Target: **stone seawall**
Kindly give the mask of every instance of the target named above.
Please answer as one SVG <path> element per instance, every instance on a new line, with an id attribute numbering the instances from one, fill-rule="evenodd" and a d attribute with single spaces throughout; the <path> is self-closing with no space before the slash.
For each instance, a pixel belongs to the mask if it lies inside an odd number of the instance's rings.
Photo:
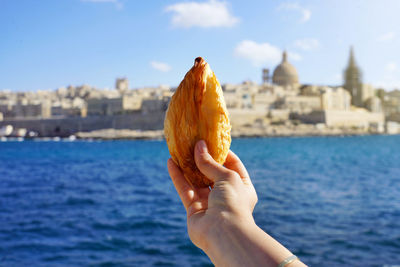
<path id="1" fill-rule="evenodd" d="M 61 118 L 39 119 L 34 118 L 30 119 L 16 119 L 0 121 L 0 127 L 7 125 L 11 125 L 15 128 L 24 128 L 30 131 L 36 132 L 41 136 L 52 137 L 56 136 L 65 137 L 69 136 L 78 132 L 87 132 L 102 129 L 110 129 L 108 128 L 119 129 L 146 130 L 159 130 L 163 129 L 163 124 L 165 113 L 163 112 L 153 112 L 145 114 L 140 113 L 106 116 L 92 116 L 84 118 L 80 117 L 65 117 Z"/>

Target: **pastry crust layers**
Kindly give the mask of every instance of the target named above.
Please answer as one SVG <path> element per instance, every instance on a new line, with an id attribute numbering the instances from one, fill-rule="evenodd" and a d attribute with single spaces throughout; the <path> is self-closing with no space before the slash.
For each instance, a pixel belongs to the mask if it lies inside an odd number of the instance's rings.
<path id="1" fill-rule="evenodd" d="M 206 142 L 210 154 L 218 163 L 223 164 L 228 154 L 231 141 L 230 131 L 231 127 L 221 87 L 215 75 L 206 62 L 200 57 L 195 59 L 194 66 L 190 69 L 177 89 L 169 104 L 164 123 L 164 131 L 167 144 L 173 160 L 181 169 L 184 173 L 185 179 L 195 187 L 203 187 L 212 186 L 213 182 L 201 173 L 196 166 L 194 159 L 194 147 L 197 141 L 202 140 Z"/>

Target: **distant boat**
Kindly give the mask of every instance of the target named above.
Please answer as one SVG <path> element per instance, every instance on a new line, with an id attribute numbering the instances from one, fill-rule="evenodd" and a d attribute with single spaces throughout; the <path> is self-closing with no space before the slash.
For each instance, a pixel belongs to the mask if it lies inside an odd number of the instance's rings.
<path id="1" fill-rule="evenodd" d="M 76 140 L 76 136 L 74 135 L 70 135 L 68 139 L 70 141 L 75 141 Z"/>
<path id="2" fill-rule="evenodd" d="M 6 125 L 0 128 L 0 137 L 3 137 L 11 135 L 14 129 L 12 125 Z"/>
<path id="3" fill-rule="evenodd" d="M 27 129 L 23 128 L 19 128 L 18 130 L 17 128 L 16 135 L 18 137 L 25 137 L 27 133 Z"/>
<path id="4" fill-rule="evenodd" d="M 33 138 L 38 136 L 38 133 L 33 131 L 29 131 L 27 135 L 29 138 Z"/>

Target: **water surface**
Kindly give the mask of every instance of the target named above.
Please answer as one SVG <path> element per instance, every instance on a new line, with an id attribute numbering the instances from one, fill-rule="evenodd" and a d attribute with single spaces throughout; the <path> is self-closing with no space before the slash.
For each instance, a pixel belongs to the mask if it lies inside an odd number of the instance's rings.
<path id="1" fill-rule="evenodd" d="M 206 255 L 190 243 L 186 230 L 185 213 L 167 172 L 166 164 L 169 154 L 164 141 L 79 142 L 0 142 L 0 265 L 7 266 L 212 266 Z M 306 263 L 312 266 L 379 266 L 400 264 L 400 136 L 369 136 L 361 137 L 233 139 L 232 149 L 240 156 L 247 167 L 260 197 L 255 210 L 255 221 L 265 230 L 289 248 Z"/>

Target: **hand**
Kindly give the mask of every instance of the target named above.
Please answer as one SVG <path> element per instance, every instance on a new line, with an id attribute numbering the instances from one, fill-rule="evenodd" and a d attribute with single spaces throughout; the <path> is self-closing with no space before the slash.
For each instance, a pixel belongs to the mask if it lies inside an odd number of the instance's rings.
<path id="1" fill-rule="evenodd" d="M 246 169 L 238 157 L 230 150 L 226 160 L 224 166 L 217 163 L 208 152 L 207 147 L 205 142 L 201 140 L 195 145 L 195 161 L 198 168 L 204 175 L 215 183 L 211 191 L 209 188 L 193 188 L 185 179 L 182 172 L 172 159 L 168 159 L 168 169 L 173 182 L 186 210 L 187 214 L 188 233 L 193 243 L 207 252 L 208 245 L 212 231 L 229 223 L 244 223 L 255 224 L 252 215 L 257 199 L 256 193 Z"/>
<path id="2" fill-rule="evenodd" d="M 217 163 L 208 152 L 207 147 L 204 141 L 199 141 L 195 147 L 195 161 L 198 168 L 201 172 L 214 182 L 213 188 L 194 188 L 186 181 L 180 168 L 169 158 L 168 163 L 168 169 L 173 182 L 187 212 L 187 222 L 189 235 L 193 243 L 202 249 L 216 266 L 278 266 L 281 262 L 293 254 L 256 225 L 252 215 L 257 199 L 256 193 L 246 169 L 238 157 L 230 150 L 223 167 Z M 306 266 L 299 260 L 290 263 L 290 267 L 302 267 Z"/>

